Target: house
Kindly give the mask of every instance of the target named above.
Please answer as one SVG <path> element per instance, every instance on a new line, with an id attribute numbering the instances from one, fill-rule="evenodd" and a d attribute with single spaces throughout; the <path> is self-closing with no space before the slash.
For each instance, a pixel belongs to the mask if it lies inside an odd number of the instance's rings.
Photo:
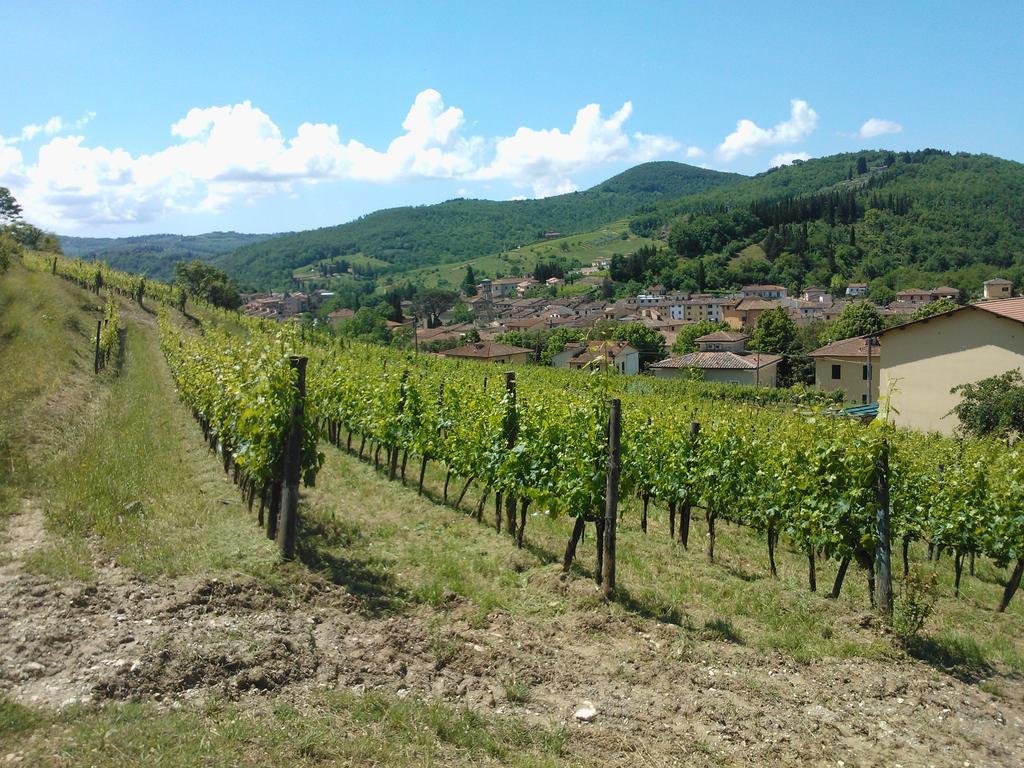
<path id="1" fill-rule="evenodd" d="M 745 351 L 746 343 L 749 339 L 749 335 L 741 332 L 727 331 L 718 331 L 695 338 L 699 352 L 717 352 L 721 351 L 741 353 Z"/>
<path id="2" fill-rule="evenodd" d="M 741 294 L 743 298 L 779 299 L 787 296 L 787 290 L 784 286 L 778 285 L 766 285 L 755 284 L 744 286 L 741 290 Z"/>
<path id="3" fill-rule="evenodd" d="M 564 350 L 555 354 L 552 358 L 553 367 L 576 369 L 597 367 L 603 370 L 611 369 L 626 375 L 636 375 L 640 372 L 639 351 L 624 341 L 595 340 L 587 342 L 575 342 L 566 344 Z"/>
<path id="4" fill-rule="evenodd" d="M 919 306 L 929 303 L 933 300 L 932 291 L 914 288 L 910 288 L 896 293 L 896 302 L 900 304 Z"/>
<path id="5" fill-rule="evenodd" d="M 869 345 L 868 337 L 860 336 L 830 343 L 809 353 L 815 364 L 815 387 L 823 391 L 841 390 L 844 394 L 844 403 L 851 405 L 877 403 L 880 377 L 880 345 L 874 341 Z M 869 350 L 871 362 L 869 371 L 868 358 Z"/>
<path id="6" fill-rule="evenodd" d="M 950 412 L 960 401 L 960 395 L 950 392 L 952 388 L 1017 369 L 1024 369 L 1024 298 L 1008 298 L 963 306 L 931 317 L 898 325 L 880 333 L 881 351 L 880 390 L 882 398 L 888 397 L 892 409 L 890 416 L 897 425 L 927 431 L 952 434 L 958 425 L 956 416 Z"/>
<path id="7" fill-rule="evenodd" d="M 942 286 L 932 290 L 932 294 L 933 300 L 937 301 L 942 299 L 947 298 L 955 302 L 959 301 L 960 293 L 959 289 L 948 286 Z"/>
<path id="8" fill-rule="evenodd" d="M 329 313 L 327 321 L 329 325 L 335 325 L 344 320 L 354 317 L 355 313 L 352 309 L 346 308 L 340 308 Z"/>
<path id="9" fill-rule="evenodd" d="M 847 286 L 845 293 L 847 297 L 856 298 L 861 298 L 867 296 L 868 292 L 868 285 L 865 283 L 852 283 Z"/>
<path id="10" fill-rule="evenodd" d="M 699 351 L 691 354 L 674 357 L 652 364 L 649 369 L 656 378 L 684 378 L 693 374 L 695 370 L 700 372 L 700 378 L 706 381 L 756 386 L 775 387 L 777 379 L 777 368 L 782 356 L 768 354 L 725 352 L 711 352 Z"/>
<path id="11" fill-rule="evenodd" d="M 802 292 L 801 299 L 808 302 L 824 302 L 831 303 L 831 297 L 826 289 L 820 286 L 809 286 Z"/>
<path id="12" fill-rule="evenodd" d="M 494 342 L 478 342 L 447 350 L 441 353 L 445 357 L 460 359 L 473 360 L 501 363 L 526 363 L 532 353 L 531 349 Z"/>
<path id="13" fill-rule="evenodd" d="M 725 311 L 736 306 L 739 302 L 735 299 L 715 297 L 707 295 L 696 295 L 687 300 L 681 302 L 683 311 L 681 318 L 673 306 L 671 313 L 672 319 L 682 319 L 690 323 L 694 323 L 704 320 L 712 322 L 721 322 L 725 320 Z"/>
<path id="14" fill-rule="evenodd" d="M 1013 284 L 1011 281 L 1001 278 L 994 278 L 983 282 L 984 292 L 984 297 L 986 300 L 1008 298 L 1012 296 L 1012 290 Z"/>
<path id="15" fill-rule="evenodd" d="M 514 295 L 518 295 L 518 286 L 525 279 L 521 277 L 510 277 L 508 278 L 499 278 L 490 281 L 490 290 L 492 297 L 501 297 Z"/>
<path id="16" fill-rule="evenodd" d="M 763 312 L 780 306 L 777 302 L 754 297 L 742 298 L 735 306 L 723 308 L 724 321 L 736 329 L 755 327 L 758 319 Z"/>

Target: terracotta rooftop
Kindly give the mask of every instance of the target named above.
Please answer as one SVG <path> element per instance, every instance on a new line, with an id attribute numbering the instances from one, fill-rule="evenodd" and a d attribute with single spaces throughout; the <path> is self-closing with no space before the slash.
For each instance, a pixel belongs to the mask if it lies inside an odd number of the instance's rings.
<path id="1" fill-rule="evenodd" d="M 763 368 L 782 359 L 780 355 L 762 354 L 748 354 L 742 355 L 731 352 L 696 352 L 676 357 L 671 357 L 665 360 L 652 364 L 651 368 L 670 369 L 691 368 L 695 367 L 705 370 L 723 370 L 727 369 L 746 370 L 753 370 L 759 367 Z"/>
<path id="2" fill-rule="evenodd" d="M 701 336 L 694 340 L 697 342 L 735 342 L 748 339 L 749 335 L 745 333 L 732 331 L 717 331 Z"/>
<path id="3" fill-rule="evenodd" d="M 1024 297 L 1012 298 L 987 301 L 972 305 L 985 311 L 1024 323 Z"/>
<path id="4" fill-rule="evenodd" d="M 488 359 L 524 353 L 532 353 L 530 349 L 494 342 L 478 342 L 442 352 L 443 356 L 479 359 Z"/>
<path id="5" fill-rule="evenodd" d="M 867 337 L 861 336 L 836 341 L 816 349 L 808 354 L 812 357 L 867 357 Z M 872 346 L 872 358 L 880 357 L 880 348 L 877 343 Z"/>

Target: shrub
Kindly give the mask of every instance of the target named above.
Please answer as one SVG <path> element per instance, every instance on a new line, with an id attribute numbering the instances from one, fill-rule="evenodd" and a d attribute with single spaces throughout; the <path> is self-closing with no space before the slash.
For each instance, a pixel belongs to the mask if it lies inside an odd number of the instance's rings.
<path id="1" fill-rule="evenodd" d="M 900 599 L 895 602 L 891 626 L 892 631 L 904 646 L 913 641 L 924 626 L 935 606 L 937 599 L 937 580 L 934 574 L 914 565 L 904 579 Z"/>

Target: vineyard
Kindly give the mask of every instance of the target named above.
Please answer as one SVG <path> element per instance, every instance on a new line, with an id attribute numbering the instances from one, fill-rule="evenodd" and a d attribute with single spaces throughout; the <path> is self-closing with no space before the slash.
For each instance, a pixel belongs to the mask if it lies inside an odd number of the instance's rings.
<path id="1" fill-rule="evenodd" d="M 410 457 L 417 463 L 420 491 L 428 462 L 438 463 L 446 473 L 443 501 L 460 504 L 472 482 L 484 488 L 474 514 L 483 522 L 487 499 L 494 498 L 494 525 L 523 545 L 529 509 L 573 520 L 563 565 L 568 569 L 587 523 L 594 524 L 597 542 L 605 542 L 609 494 L 640 499 L 643 530 L 651 502 L 668 508 L 670 535 L 688 548 L 691 516 L 696 509 L 707 523 L 707 558 L 713 561 L 717 521 L 749 526 L 763 538 L 768 572 L 776 574 L 775 551 L 781 536 L 806 555 L 808 588 L 817 591 L 817 558 L 835 559 L 840 566 L 829 596 L 838 598 L 850 563 L 866 569 L 871 586 L 881 541 L 879 523 L 884 508 L 892 542 L 898 542 L 904 576 L 909 572 L 909 545 L 926 541 L 931 556 L 952 552 L 954 588 L 958 593 L 964 567 L 982 555 L 1011 570 L 998 611 L 1006 610 L 1024 573 L 1024 466 L 1017 451 L 993 440 L 952 439 L 897 430 L 878 420 L 868 427 L 834 415 L 812 402 L 755 406 L 708 398 L 704 385 L 528 367 L 503 375 L 492 367 L 355 344 L 342 345 L 328 333 L 241 319 L 245 334 L 231 333 L 208 321 L 199 335 L 182 330 L 164 314 L 161 320 L 162 347 L 182 396 L 251 505 L 260 501 L 259 519 L 275 538 L 284 485 L 293 486 L 293 516 L 299 476 L 311 484 L 323 459 L 321 438 L 387 468 L 389 478 L 406 480 Z M 28 266 L 49 270 L 97 293 L 102 287 L 139 300 L 145 291 L 169 309 L 184 306 L 180 290 L 95 264 L 48 256 L 31 256 Z M 610 403 L 621 402 L 621 434 L 614 489 L 608 484 Z M 98 345 L 110 345 L 118 324 L 113 314 Z M 601 583 L 603 549 L 599 548 L 596 578 Z M 287 445 L 292 434 L 299 442 L 288 457 Z"/>
<path id="2" fill-rule="evenodd" d="M 88 386 L 112 394 L 95 402 L 102 427 L 46 472 L 59 495 L 25 477 L 13 500 L 36 496 L 63 544 L 33 556 L 53 569 L 98 579 L 102 603 L 70 609 L 77 628 L 52 653 L 43 649 L 63 624 L 67 593 L 39 599 L 39 581 L 9 580 L 3 596 L 18 617 L 4 638 L 30 637 L 16 663 L 58 669 L 78 691 L 102 691 L 101 698 L 171 696 L 257 685 L 237 706 L 279 705 L 283 695 L 315 707 L 308 690 L 358 689 L 477 708 L 487 717 L 528 716 L 568 723 L 572 753 L 604 752 L 604 738 L 631 738 L 640 727 L 658 753 L 696 755 L 708 745 L 743 764 L 753 743 L 762 764 L 805 762 L 822 742 L 846 754 L 892 754 L 885 741 L 858 742 L 814 731 L 807 701 L 821 702 L 857 732 L 874 733 L 879 717 L 913 731 L 923 751 L 970 743 L 966 758 L 1018 754 L 997 723 L 959 726 L 945 742 L 916 720 L 920 710 L 890 713 L 896 694 L 925 702 L 930 717 L 970 700 L 967 723 L 980 724 L 999 695 L 1017 699 L 1019 600 L 1011 601 L 1019 556 L 1021 476 L 1016 452 L 1000 443 L 921 436 L 837 417 L 811 398 L 745 401 L 721 397 L 705 384 L 530 367 L 501 368 L 344 342 L 316 328 L 264 323 L 198 306 L 182 315 L 172 290 L 154 313 L 110 287 L 128 280 L 111 272 L 100 287 L 104 352 L 117 360 L 115 376 L 91 376 L 97 301 L 62 300 L 79 324 L 57 317 Z M 883 540 L 891 541 L 892 571 L 949 579 L 922 643 L 899 650 L 868 606 L 870 578 Z M 94 280 L 53 280 L 54 260 L 40 258 L 30 279 L 64 297 L 96 291 Z M 597 705 L 599 724 L 573 724 L 573 706 L 589 698 Z M 25 678 L 13 689 L 19 697 L 42 689 L 52 678 Z M 874 575 L 877 603 L 885 603 L 884 561 Z M 102 638 L 83 659 L 74 637 Z M 981 683 L 946 688 L 960 671 Z M 896 611 L 909 600 L 906 582 L 895 590 Z M 114 609 L 131 625 L 106 627 Z M 126 630 L 143 642 L 120 650 Z M 590 568 L 610 602 L 584 578 Z M 782 728 L 790 747 L 770 742 Z M 722 722 L 723 736 L 700 736 Z M 890 535 L 878 524 L 888 510 Z M 102 662 L 127 657 L 123 668 Z"/>
<path id="3" fill-rule="evenodd" d="M 328 336 L 288 329 L 265 330 L 254 322 L 245 341 L 210 328 L 203 337 L 187 337 L 164 322 L 164 347 L 185 400 L 234 469 L 249 501 L 259 498 L 276 512 L 289 419 L 297 391 L 289 356 L 309 358 L 301 471 L 310 482 L 323 458 L 316 448 L 320 436 L 385 468 L 390 479 L 405 479 L 412 458 L 420 489 L 428 462 L 437 462 L 446 472 L 444 501 L 459 505 L 472 482 L 484 489 L 474 514 L 482 522 L 488 497 L 494 500 L 493 524 L 522 546 L 530 508 L 574 521 L 563 564 L 568 568 L 585 525 L 592 523 L 600 543 L 607 523 L 609 402 L 622 402 L 621 470 L 615 493 L 641 499 L 644 530 L 649 503 L 660 503 L 669 509 L 670 535 L 688 547 L 691 514 L 698 509 L 708 527 L 707 559 L 714 560 L 716 521 L 751 527 L 764 538 L 767 570 L 775 575 L 775 550 L 781 536 L 807 555 L 809 589 L 816 590 L 816 558 L 837 560 L 839 573 L 828 595 L 837 598 L 850 563 L 865 567 L 873 584 L 881 506 L 888 511 L 892 541 L 900 543 L 903 574 L 909 572 L 909 547 L 915 541 L 926 542 L 936 557 L 943 549 L 953 554 L 955 588 L 958 592 L 964 565 L 983 555 L 1013 569 L 998 610 L 1005 610 L 1019 584 L 1024 558 L 1024 474 L 1018 453 L 994 442 L 958 440 L 900 432 L 881 423 L 868 427 L 809 408 L 761 409 L 702 402 L 671 382 L 630 381 L 603 373 L 582 374 L 526 367 L 504 376 L 491 367 L 394 352 L 362 345 L 340 346 Z"/>

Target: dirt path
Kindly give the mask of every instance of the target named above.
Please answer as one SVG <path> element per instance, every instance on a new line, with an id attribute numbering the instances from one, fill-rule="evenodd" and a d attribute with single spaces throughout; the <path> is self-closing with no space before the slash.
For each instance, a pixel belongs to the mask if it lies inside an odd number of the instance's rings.
<path id="1" fill-rule="evenodd" d="M 443 610 L 420 608 L 407 614 L 376 618 L 364 615 L 359 602 L 337 586 L 316 582 L 307 593 L 286 599 L 247 581 L 192 580 L 144 583 L 121 569 L 105 567 L 95 585 L 58 584 L 20 572 L 0 583 L 0 689 L 22 702 L 58 706 L 76 702 L 115 700 L 185 701 L 209 697 L 283 696 L 301 705 L 303 694 L 316 687 L 374 690 L 448 700 L 497 715 L 512 713 L 538 722 L 566 724 L 584 751 L 602 755 L 613 764 L 632 763 L 638 749 L 664 760 L 704 758 L 724 764 L 787 765 L 953 765 L 1024 765 L 1024 724 L 1019 686 L 999 699 L 917 663 L 848 661 L 800 665 L 779 654 L 765 654 L 730 643 L 688 640 L 674 627 L 638 619 L 616 619 L 601 608 L 573 611 L 542 627 L 494 611 L 480 624 L 470 606 L 454 600 Z M 549 589 L 589 591 L 589 584 L 562 581 L 552 574 Z M 587 701 L 598 711 L 592 723 L 577 722 L 573 712 Z"/>

